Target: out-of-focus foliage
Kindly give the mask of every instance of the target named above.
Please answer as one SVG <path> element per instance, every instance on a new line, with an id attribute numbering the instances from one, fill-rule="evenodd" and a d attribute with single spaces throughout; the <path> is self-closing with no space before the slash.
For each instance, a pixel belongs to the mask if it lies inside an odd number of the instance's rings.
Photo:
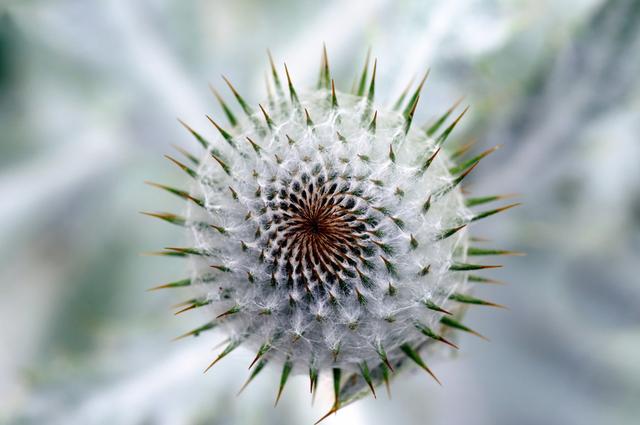
<path id="1" fill-rule="evenodd" d="M 462 95 L 472 107 L 456 137 L 459 144 L 476 138 L 479 146 L 504 145 L 474 176 L 469 188 L 479 194 L 519 192 L 526 206 L 485 224 L 486 234 L 498 234 L 493 244 L 528 252 L 528 257 L 512 259 L 495 277 L 512 283 L 488 295 L 511 308 L 508 312 L 471 311 L 473 321 L 492 343 L 463 338 L 458 360 L 431 365 L 445 384 L 441 389 L 421 375 L 394 382 L 394 400 L 364 400 L 345 409 L 325 423 L 488 424 L 635 424 L 640 416 L 640 280 L 637 273 L 640 243 L 640 0 L 328 1 L 151 1 L 13 0 L 0 4 L 0 393 L 0 423 L 23 424 L 292 424 L 311 423 L 330 405 L 330 389 L 320 394 L 313 409 L 308 406 L 306 378 L 292 378 L 278 408 L 272 408 L 278 371 L 267 371 L 238 398 L 234 395 L 253 353 L 235 354 L 205 376 L 200 373 L 218 351 L 210 350 L 225 337 L 203 337 L 174 344 L 168 340 L 200 323 L 198 314 L 175 319 L 169 312 L 172 294 L 143 292 L 149 286 L 183 276 L 185 264 L 138 255 L 180 241 L 181 231 L 139 216 L 136 211 L 162 205 L 180 210 L 182 204 L 141 184 L 148 177 L 175 182 L 183 176 L 161 159 L 172 143 L 185 146 L 193 142 L 173 118 L 180 117 L 209 133 L 204 113 L 222 114 L 207 90 L 208 81 L 222 89 L 218 75 L 224 71 L 254 104 L 261 99 L 268 46 L 280 64 L 285 58 L 297 81 L 310 82 L 315 77 L 322 42 L 326 41 L 338 86 L 348 89 L 369 45 L 382 65 L 379 92 L 393 99 L 411 77 L 429 66 L 433 69 L 417 114 L 427 120 Z"/>

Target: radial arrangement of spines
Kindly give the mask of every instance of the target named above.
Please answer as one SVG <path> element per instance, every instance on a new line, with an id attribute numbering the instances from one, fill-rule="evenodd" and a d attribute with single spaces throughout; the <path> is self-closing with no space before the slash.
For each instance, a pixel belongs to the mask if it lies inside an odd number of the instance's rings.
<path id="1" fill-rule="evenodd" d="M 338 91 L 331 77 L 327 55 L 323 48 L 317 86 L 304 92 L 295 88 L 286 65 L 282 77 L 270 56 L 266 103 L 253 108 L 223 76 L 242 113 L 234 112 L 215 89 L 211 89 L 229 123 L 225 127 L 207 116 L 218 137 L 212 141 L 181 121 L 206 153 L 198 156 L 178 147 L 185 161 L 166 156 L 193 180 L 189 190 L 148 182 L 187 201 L 186 215 L 163 212 L 143 213 L 188 229 L 192 247 L 169 247 L 153 254 L 190 259 L 191 277 L 152 288 L 189 288 L 193 297 L 178 305 L 177 315 L 197 308 L 206 311 L 211 320 L 177 338 L 196 336 L 213 329 L 222 329 L 228 336 L 228 344 L 205 371 L 242 344 L 257 350 L 244 389 L 269 362 L 280 365 L 282 372 L 276 398 L 276 404 L 291 373 L 308 373 L 311 393 L 315 394 L 321 374 L 333 379 L 334 402 L 327 415 L 385 384 L 401 369 L 414 364 L 439 382 L 422 357 L 456 348 L 454 330 L 482 336 L 460 321 L 468 305 L 502 307 L 471 295 L 474 284 L 496 282 L 475 273 L 498 265 L 480 264 L 469 257 L 516 254 L 511 251 L 472 246 L 477 240 L 468 236 L 469 224 L 511 208 L 517 203 L 473 212 L 473 208 L 506 198 L 498 195 L 467 197 L 461 189 L 462 181 L 493 148 L 475 155 L 468 154 L 471 144 L 452 150 L 444 145 L 467 109 L 454 116 L 459 100 L 431 124 L 421 127 L 411 124 L 428 71 L 413 90 L 410 83 L 392 106 L 379 110 L 374 102 L 377 61 L 367 59 L 350 92 Z"/>

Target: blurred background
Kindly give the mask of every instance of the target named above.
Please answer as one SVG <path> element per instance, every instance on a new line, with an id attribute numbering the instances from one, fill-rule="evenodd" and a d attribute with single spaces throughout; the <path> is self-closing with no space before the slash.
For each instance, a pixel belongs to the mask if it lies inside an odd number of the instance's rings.
<path id="1" fill-rule="evenodd" d="M 471 177 L 470 188 L 478 194 L 517 193 L 525 205 L 477 225 L 474 233 L 492 238 L 492 246 L 525 251 L 529 256 L 503 259 L 507 266 L 491 275 L 510 284 L 478 288 L 478 295 L 510 306 L 510 311 L 471 310 L 469 321 L 492 342 L 462 335 L 459 356 L 430 364 L 444 384 L 441 389 L 423 374 L 406 374 L 393 381 L 393 402 L 384 395 L 355 403 L 328 419 L 325 424 L 548 424 L 638 424 L 640 420 L 640 64 L 640 0 L 434 0 L 300 1 L 58 0 L 2 0 L 0 12 L 0 424 L 311 424 L 329 408 L 330 390 L 323 391 L 311 408 L 305 376 L 291 379 L 277 408 L 272 408 L 280 370 L 264 371 L 240 397 L 235 397 L 253 353 L 239 349 L 203 377 L 202 373 L 224 336 L 213 334 L 171 344 L 170 339 L 204 322 L 200 312 L 174 317 L 170 305 L 183 298 L 174 292 L 146 293 L 146 287 L 184 277 L 183 261 L 139 255 L 185 240 L 181 230 L 138 215 L 138 210 L 182 210 L 183 203 L 142 183 L 146 179 L 186 186 L 187 179 L 161 156 L 173 151 L 172 145 L 195 147 L 175 118 L 180 117 L 205 134 L 214 135 L 203 114 L 222 114 L 206 84 L 225 90 L 219 74 L 225 73 L 254 105 L 264 97 L 265 49 L 270 48 L 278 64 L 286 60 L 298 87 L 315 81 L 322 43 L 326 43 L 338 88 L 348 90 L 369 46 L 379 61 L 377 87 L 382 99 L 393 100 L 411 78 L 432 67 L 415 120 L 430 121 L 461 95 L 472 108 L 454 134 L 458 144 L 477 139 L 477 149 L 503 144 Z"/>

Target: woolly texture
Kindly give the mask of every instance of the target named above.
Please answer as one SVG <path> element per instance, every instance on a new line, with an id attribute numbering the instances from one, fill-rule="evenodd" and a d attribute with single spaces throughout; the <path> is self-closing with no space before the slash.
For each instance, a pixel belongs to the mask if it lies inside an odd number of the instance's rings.
<path id="1" fill-rule="evenodd" d="M 436 138 L 431 137 L 447 119 L 453 108 L 428 130 L 410 126 L 424 79 L 411 97 L 404 93 L 393 109 L 377 109 L 373 102 L 375 91 L 375 65 L 369 82 L 367 63 L 353 95 L 335 90 L 324 53 L 317 89 L 297 93 L 286 70 L 289 92 L 286 96 L 272 62 L 273 94 L 254 111 L 227 81 L 246 116 L 238 119 L 215 91 L 232 127 L 228 131 L 209 118 L 221 137 L 214 145 L 187 126 L 207 152 L 200 160 L 187 153 L 194 168 L 170 158 L 195 180 L 190 193 L 158 185 L 190 201 L 187 218 L 165 213 L 150 214 L 187 227 L 194 244 L 189 248 L 169 248 L 162 254 L 191 257 L 191 278 L 161 287 L 191 286 L 197 293 L 180 312 L 205 306 L 212 320 L 187 336 L 220 326 L 229 336 L 230 342 L 210 367 L 242 343 L 257 351 L 250 380 L 269 362 L 283 367 L 278 399 L 290 373 L 309 372 L 313 392 L 320 372 L 332 370 L 336 399 L 331 413 L 369 389 L 388 381 L 389 373 L 409 359 L 434 376 L 419 354 L 436 343 L 445 350 L 457 346 L 443 336 L 452 328 L 474 332 L 453 318 L 461 315 L 465 304 L 495 305 L 469 296 L 467 271 L 490 267 L 466 263 L 469 251 L 466 225 L 482 216 L 472 213 L 466 205 L 488 202 L 485 197 L 466 202 L 458 185 L 488 151 L 456 166 L 441 147 L 464 112 Z M 341 387 L 341 373 L 351 374 Z M 484 212 L 487 217 L 501 209 Z"/>
<path id="2" fill-rule="evenodd" d="M 380 363 L 380 346 L 395 358 L 401 344 L 417 342 L 425 338 L 414 325 L 436 326 L 442 313 L 424 307 L 431 302 L 446 309 L 449 295 L 464 284 L 465 273 L 449 273 L 456 247 L 467 239 L 465 230 L 443 240 L 442 233 L 465 222 L 471 215 L 464 205 L 459 189 L 446 190 L 452 180 L 445 155 L 436 156 L 426 172 L 418 159 L 436 151 L 435 142 L 416 129 L 405 138 L 401 114 L 378 111 L 376 134 L 368 129 L 367 101 L 339 93 L 340 107 L 331 109 L 329 92 L 319 91 L 300 96 L 300 102 L 313 123 L 308 123 L 303 109 L 289 108 L 271 110 L 272 130 L 241 124 L 242 133 L 233 139 L 236 148 L 206 155 L 198 172 L 198 182 L 191 195 L 203 199 L 205 208 L 190 207 L 189 221 L 209 223 L 226 231 L 222 234 L 212 226 L 191 226 L 195 247 L 206 255 L 194 261 L 193 279 L 201 284 L 202 296 L 210 301 L 213 317 L 231 310 L 239 310 L 225 319 L 223 325 L 232 338 L 258 348 L 265 343 L 271 347 L 270 357 L 292 361 L 295 371 L 339 367 L 356 372 L 361 362 Z M 430 193 L 440 193 L 428 214 L 421 213 Z M 229 169 L 229 175 L 211 154 L 223 158 Z M 248 139 L 259 141 L 261 146 L 255 151 Z M 395 163 L 389 156 L 394 151 Z"/>

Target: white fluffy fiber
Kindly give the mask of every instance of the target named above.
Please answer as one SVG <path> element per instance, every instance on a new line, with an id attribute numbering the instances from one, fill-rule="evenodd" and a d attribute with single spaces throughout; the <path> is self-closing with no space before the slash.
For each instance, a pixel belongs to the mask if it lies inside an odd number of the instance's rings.
<path id="1" fill-rule="evenodd" d="M 337 92 L 338 108 L 332 109 L 328 90 L 318 90 L 299 95 L 301 107 L 297 108 L 285 97 L 264 106 L 275 125 L 270 131 L 260 111 L 231 130 L 236 150 L 220 136 L 213 146 L 230 170 L 230 177 L 208 151 L 201 163 L 193 195 L 205 200 L 205 209 L 193 205 L 189 211 L 190 229 L 195 247 L 206 252 L 209 256 L 195 257 L 191 276 L 201 294 L 212 302 L 208 308 L 212 319 L 236 306 L 239 311 L 218 320 L 231 338 L 256 350 L 266 342 L 272 347 L 263 357 L 281 363 L 288 359 L 294 364 L 294 371 L 308 372 L 310 365 L 320 370 L 337 367 L 356 372 L 364 360 L 373 368 L 382 362 L 375 348 L 382 346 L 391 360 L 405 356 L 398 348 L 402 343 L 418 344 L 428 339 L 414 327 L 416 320 L 438 331 L 442 314 L 427 308 L 423 302 L 429 300 L 444 308 L 454 308 L 447 298 L 453 291 L 464 292 L 466 273 L 447 271 L 455 257 L 456 249 L 467 242 L 466 228 L 443 241 L 434 240 L 442 232 L 466 221 L 470 214 L 457 187 L 433 201 L 428 213 L 422 213 L 422 207 L 428 197 L 452 181 L 445 152 L 440 152 L 424 174 L 417 172 L 424 162 L 435 150 L 435 142 L 415 125 L 405 138 L 403 115 L 378 109 L 375 135 L 368 129 L 375 110 L 366 99 Z M 383 242 L 395 249 L 391 255 L 378 250 L 369 258 L 376 268 L 368 273 L 373 283 L 368 289 L 358 278 L 346 280 L 351 290 L 357 288 L 367 302 L 361 303 L 355 294 L 342 291 L 337 285 L 326 287 L 337 299 L 332 305 L 326 294 L 306 302 L 304 290 L 286 285 L 286 276 L 276 272 L 277 285 L 273 286 L 267 260 L 260 263 L 261 239 L 256 239 L 256 230 L 269 215 L 265 210 L 269 188 L 278 189 L 294 172 L 311 174 L 316 163 L 321 165 L 321 174 L 333 170 L 353 180 L 359 177 L 364 198 L 371 197 L 369 205 L 362 200 L 360 205 L 381 219 L 378 227 L 384 232 Z M 391 215 L 404 223 L 402 229 L 390 218 L 372 210 L 372 206 L 384 206 Z M 380 254 L 395 266 L 396 276 L 386 269 Z M 257 155 L 246 137 L 262 147 Z M 304 109 L 308 111 L 314 126 L 307 127 Z M 395 296 L 389 296 L 389 283 L 397 290 Z M 217 225 L 224 233 L 197 222 Z M 411 250 L 411 234 L 419 244 Z M 390 160 L 390 145 L 395 155 L 395 163 Z M 222 266 L 229 271 L 215 270 L 211 265 Z M 290 297 L 297 301 L 295 309 L 290 307 Z M 420 274 L 429 265 L 429 274 Z M 339 140 L 338 131 L 347 141 Z M 397 187 L 405 194 L 399 197 Z M 296 142 L 290 145 L 287 136 Z M 317 281 L 314 285 L 328 285 Z M 249 272 L 255 281 L 249 281 Z"/>

